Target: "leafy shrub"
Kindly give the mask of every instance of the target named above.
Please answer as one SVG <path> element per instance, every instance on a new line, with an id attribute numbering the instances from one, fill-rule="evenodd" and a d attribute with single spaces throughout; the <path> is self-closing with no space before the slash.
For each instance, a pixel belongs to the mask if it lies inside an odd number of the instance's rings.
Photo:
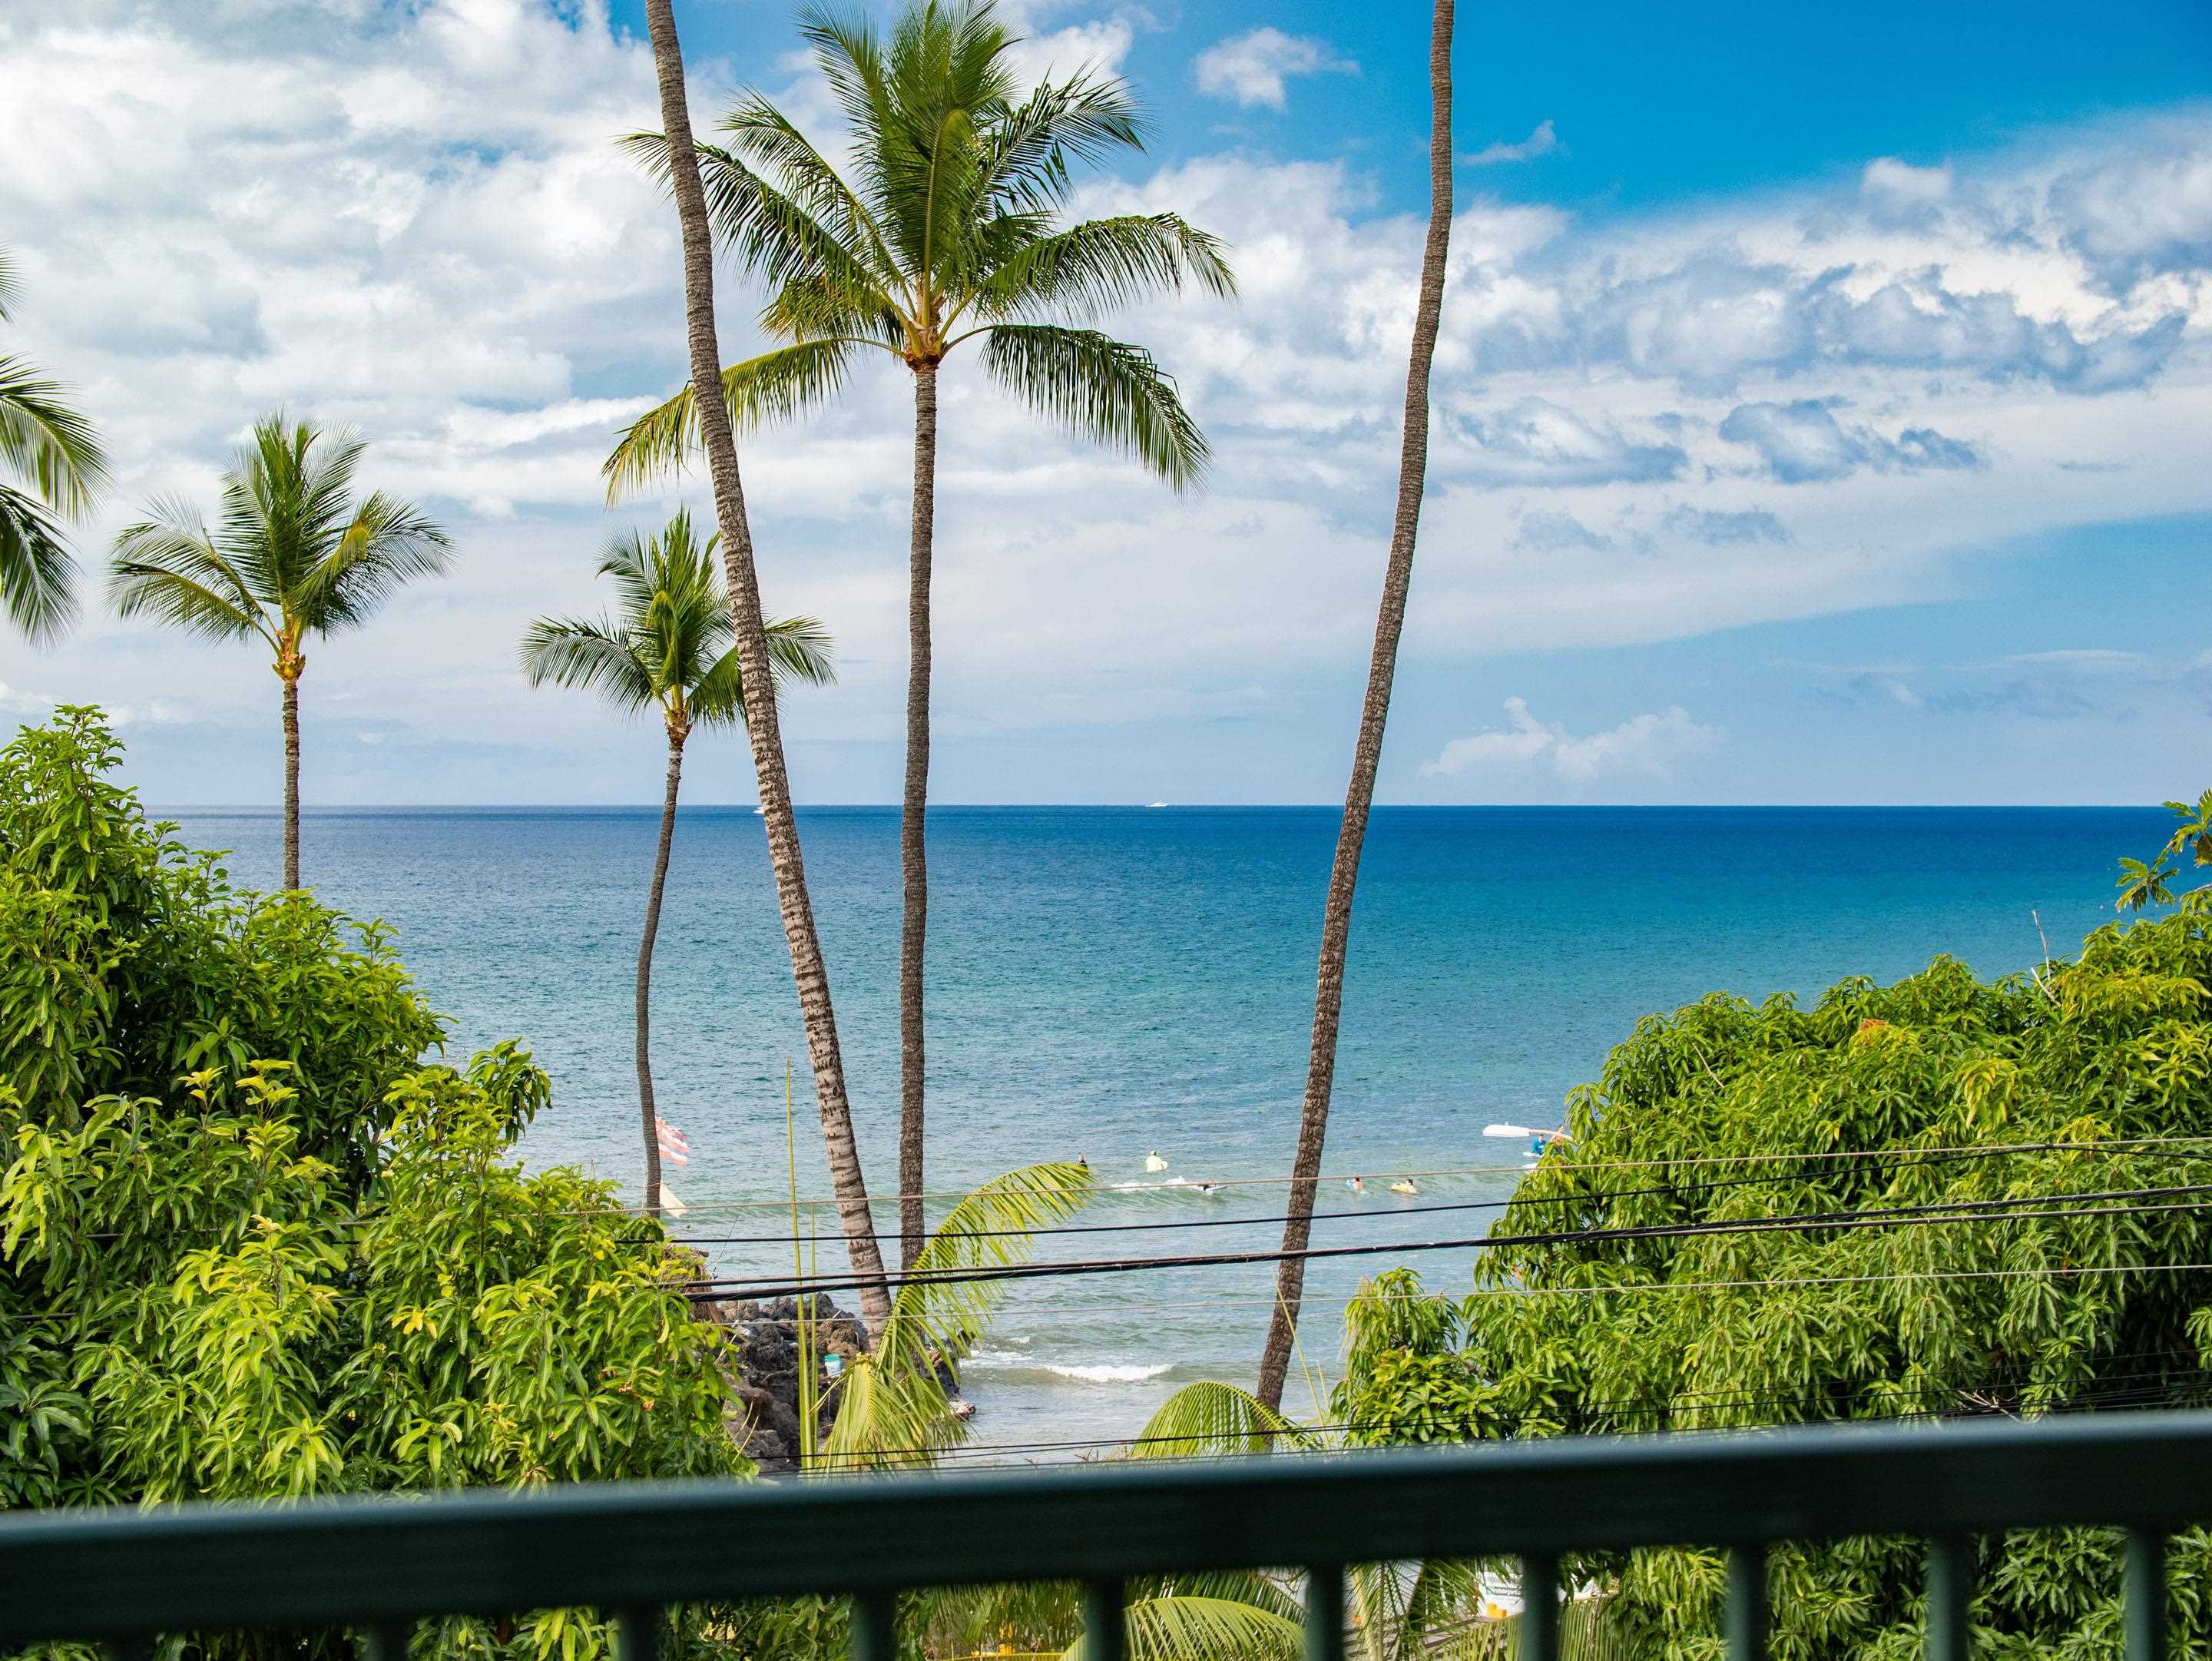
<path id="1" fill-rule="evenodd" d="M 234 891 L 211 857 L 186 853 L 106 777 L 118 748 L 95 711 L 71 709 L 0 751 L 0 1507 L 740 1473 L 745 1467 L 723 1424 L 732 1400 L 718 1329 L 693 1319 L 659 1227 L 621 1212 L 611 1187 L 561 1168 L 525 1177 L 509 1158 L 514 1140 L 549 1098 L 549 1081 L 517 1043 L 500 1044 L 461 1069 L 423 1062 L 442 1032 L 376 927 L 358 927 L 301 894 L 268 898 Z"/>
<path id="2" fill-rule="evenodd" d="M 1644 1023 L 1568 1104 L 1571 1142 L 1554 1145 L 1518 1187 L 1464 1300 L 1426 1297 L 1409 1274 L 1381 1278 L 1352 1308 L 1353 1357 L 1332 1414 L 1370 1443 L 1419 1442 L 1460 1427 L 1486 1435 L 1547 1435 L 2204 1404 L 2211 1397 L 2212 1270 L 2212 890 L 2197 890 L 2169 916 L 2093 933 L 2076 961 L 1988 983 L 1948 958 L 1889 988 L 1850 979 L 1809 1007 L 1717 996 Z M 2117 1655 L 2118 1557 L 2113 1536 L 2078 1530 L 1982 1541 L 1976 1654 Z M 1790 1546 L 1775 1556 L 1775 1654 L 1784 1661 L 1918 1655 L 1922 1545 L 1913 1541 Z M 1613 1615 L 1641 1637 L 1636 1652 L 1686 1661 L 1717 1657 L 1724 1567 L 1717 1554 L 1665 1550 L 1585 1568 L 1620 1583 Z M 2212 1540 L 2200 1529 L 2174 1542 L 2176 1617 L 2193 1653 L 2212 1642 Z M 1736 1224 L 1813 1214 L 1853 1215 L 1880 1226 L 1588 1237 L 1590 1232 Z M 1989 1203 L 2000 1215 L 1897 1209 Z"/>

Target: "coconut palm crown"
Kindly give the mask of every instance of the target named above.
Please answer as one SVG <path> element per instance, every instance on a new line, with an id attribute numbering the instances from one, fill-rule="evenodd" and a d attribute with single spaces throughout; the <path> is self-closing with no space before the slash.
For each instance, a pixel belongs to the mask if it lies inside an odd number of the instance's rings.
<path id="1" fill-rule="evenodd" d="M 668 755 L 659 836 L 635 973 L 635 1051 L 645 1164 L 644 1209 L 658 1217 L 664 1204 L 656 1100 L 650 1058 L 651 975 L 672 843 L 685 743 L 696 727 L 737 724 L 744 719 L 744 685 L 727 593 L 716 557 L 717 537 L 697 540 L 688 512 L 679 512 L 656 538 L 633 533 L 609 543 L 598 571 L 616 584 L 619 612 L 599 619 L 541 617 L 526 630 L 520 654 L 528 682 L 591 691 L 624 713 L 658 712 L 666 731 Z M 766 624 L 772 682 L 778 691 L 789 678 L 823 684 L 833 678 L 827 633 L 813 618 L 792 618 Z"/>
<path id="2" fill-rule="evenodd" d="M 448 570 L 452 547 L 446 532 L 415 505 L 378 490 L 356 497 L 352 484 L 366 442 L 356 433 L 290 421 L 278 411 L 261 420 L 222 478 L 220 518 L 211 531 L 196 508 L 179 497 L 157 499 L 146 519 L 126 527 L 116 538 L 109 593 L 120 617 L 146 616 L 209 639 L 256 641 L 270 649 L 283 688 L 286 751 L 284 886 L 300 887 L 298 683 L 306 666 L 305 641 L 362 625 L 405 583 Z"/>
<path id="3" fill-rule="evenodd" d="M 0 352 L 0 606 L 16 630 L 37 642 L 49 641 L 65 629 L 75 616 L 76 566 L 62 529 L 64 520 L 85 514 L 106 478 L 106 461 L 90 422 L 70 407 L 64 390 L 21 358 Z M 12 267 L 0 253 L 0 322 L 8 320 L 15 288 Z"/>
<path id="4" fill-rule="evenodd" d="M 1017 43 L 990 0 L 927 1 L 907 8 L 884 38 L 866 19 L 809 6 L 799 23 L 846 121 L 848 171 L 841 173 L 787 115 L 757 93 L 741 97 L 720 125 L 726 144 L 696 146 L 705 204 L 722 246 L 771 290 L 761 324 L 778 345 L 722 370 L 722 392 L 738 424 L 799 414 L 836 395 L 855 362 L 879 352 L 910 370 L 916 396 L 910 558 L 908 722 L 902 829 L 900 1190 L 902 1263 L 909 1269 L 923 1249 L 924 965 L 927 902 L 925 826 L 930 741 L 931 611 L 939 365 L 971 342 L 992 380 L 1050 418 L 1134 457 L 1180 490 L 1198 479 L 1209 455 L 1203 435 L 1151 353 L 1081 321 L 1189 284 L 1222 296 L 1235 289 L 1221 242 L 1170 212 L 1063 222 L 1076 167 L 1143 147 L 1139 112 L 1123 82 L 1090 71 L 1022 91 L 1009 56 Z M 673 466 L 700 443 L 694 388 L 687 387 L 627 429 L 606 465 L 611 495 L 641 485 Z M 627 142 L 647 163 L 672 181 L 665 136 L 641 133 Z"/>

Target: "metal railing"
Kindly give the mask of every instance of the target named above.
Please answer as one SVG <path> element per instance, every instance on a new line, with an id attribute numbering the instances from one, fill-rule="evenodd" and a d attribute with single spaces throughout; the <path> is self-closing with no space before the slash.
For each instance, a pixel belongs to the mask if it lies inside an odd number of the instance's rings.
<path id="1" fill-rule="evenodd" d="M 1765 1654 L 1768 1547 L 1786 1541 L 1873 1535 L 1926 1538 L 1929 1661 L 1966 1661 L 1975 1534 L 2028 1527 L 2124 1527 L 2126 1655 L 2130 1661 L 2164 1661 L 2167 1622 L 2165 1541 L 2178 1528 L 2212 1518 L 2212 1414 L 2142 1413 L 2027 1423 L 1835 1428 L 1486 1445 L 1446 1450 L 1201 1463 L 1151 1462 L 1015 1475 L 852 1478 L 797 1484 L 630 1484 L 507 1494 L 29 1513 L 0 1518 L 0 1647 L 52 1640 L 102 1640 L 117 1657 L 145 1656 L 156 1634 L 223 1628 L 349 1627 L 364 1633 L 368 1661 L 403 1661 L 414 1621 L 585 1604 L 615 1613 L 621 1661 L 656 1661 L 670 1605 L 807 1593 L 851 1597 L 853 1661 L 894 1661 L 893 1597 L 910 1587 L 1046 1580 L 1084 1583 L 1089 1661 L 1121 1661 L 1125 1579 L 1260 1567 L 1306 1571 L 1307 1661 L 1343 1661 L 1344 1565 L 1427 1558 L 1518 1558 L 1523 1591 L 1522 1661 L 1557 1657 L 1560 1556 L 1653 1545 L 1726 1548 L 1728 1655 L 1752 1661 Z"/>

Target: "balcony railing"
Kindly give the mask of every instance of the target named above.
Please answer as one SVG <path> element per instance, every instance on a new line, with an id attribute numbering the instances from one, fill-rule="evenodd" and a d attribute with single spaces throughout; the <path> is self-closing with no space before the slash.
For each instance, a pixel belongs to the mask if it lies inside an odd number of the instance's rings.
<path id="1" fill-rule="evenodd" d="M 1552 1661 L 1558 1652 L 1559 1560 L 1567 1553 L 1673 1544 L 1729 1550 L 1728 1642 L 1730 1661 L 1755 1661 L 1766 1649 L 1766 1548 L 1785 1540 L 1910 1535 L 1927 1539 L 1930 1661 L 1965 1661 L 1974 1534 L 2078 1524 L 2124 1528 L 2125 1651 L 2130 1661 L 2163 1661 L 2167 1628 L 2164 1542 L 2178 1528 L 2212 1518 L 2212 1414 L 2141 1414 L 2043 1421 L 1496 1444 L 1447 1450 L 1211 1463 L 1147 1463 L 1037 1473 L 842 1479 L 800 1484 L 613 1485 L 532 1493 L 23 1514 L 0 1519 L 0 1649 L 46 1640 L 102 1640 L 117 1657 L 144 1656 L 157 1634 L 222 1628 L 348 1627 L 363 1634 L 368 1661 L 400 1661 L 414 1621 L 588 1604 L 615 1614 L 622 1661 L 655 1661 L 668 1606 L 799 1593 L 851 1597 L 853 1661 L 893 1661 L 893 1597 L 908 1587 L 1067 1579 L 1085 1584 L 1090 1661 L 1121 1661 L 1123 1579 L 1177 1572 L 1263 1567 L 1306 1570 L 1308 1661 L 1342 1661 L 1345 1564 L 1429 1558 L 1518 1558 L 1523 1591 L 1522 1661 Z"/>

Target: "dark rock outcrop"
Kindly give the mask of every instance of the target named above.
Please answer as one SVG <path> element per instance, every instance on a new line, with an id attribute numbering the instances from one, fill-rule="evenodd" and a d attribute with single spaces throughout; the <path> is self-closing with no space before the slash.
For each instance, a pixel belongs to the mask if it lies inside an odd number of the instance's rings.
<path id="1" fill-rule="evenodd" d="M 735 1344 L 737 1373 L 736 1392 L 745 1410 L 743 1421 L 733 1419 L 731 1427 L 741 1447 L 766 1475 L 796 1471 L 799 1445 L 800 1326 L 799 1300 L 787 1298 L 768 1301 L 730 1300 L 702 1302 L 695 1306 L 699 1316 L 725 1327 Z M 808 1300 L 807 1344 L 813 1353 L 818 1445 L 826 1436 L 837 1409 L 836 1386 L 853 1357 L 866 1353 L 866 1337 L 860 1322 L 825 1296 L 817 1293 Z"/>

